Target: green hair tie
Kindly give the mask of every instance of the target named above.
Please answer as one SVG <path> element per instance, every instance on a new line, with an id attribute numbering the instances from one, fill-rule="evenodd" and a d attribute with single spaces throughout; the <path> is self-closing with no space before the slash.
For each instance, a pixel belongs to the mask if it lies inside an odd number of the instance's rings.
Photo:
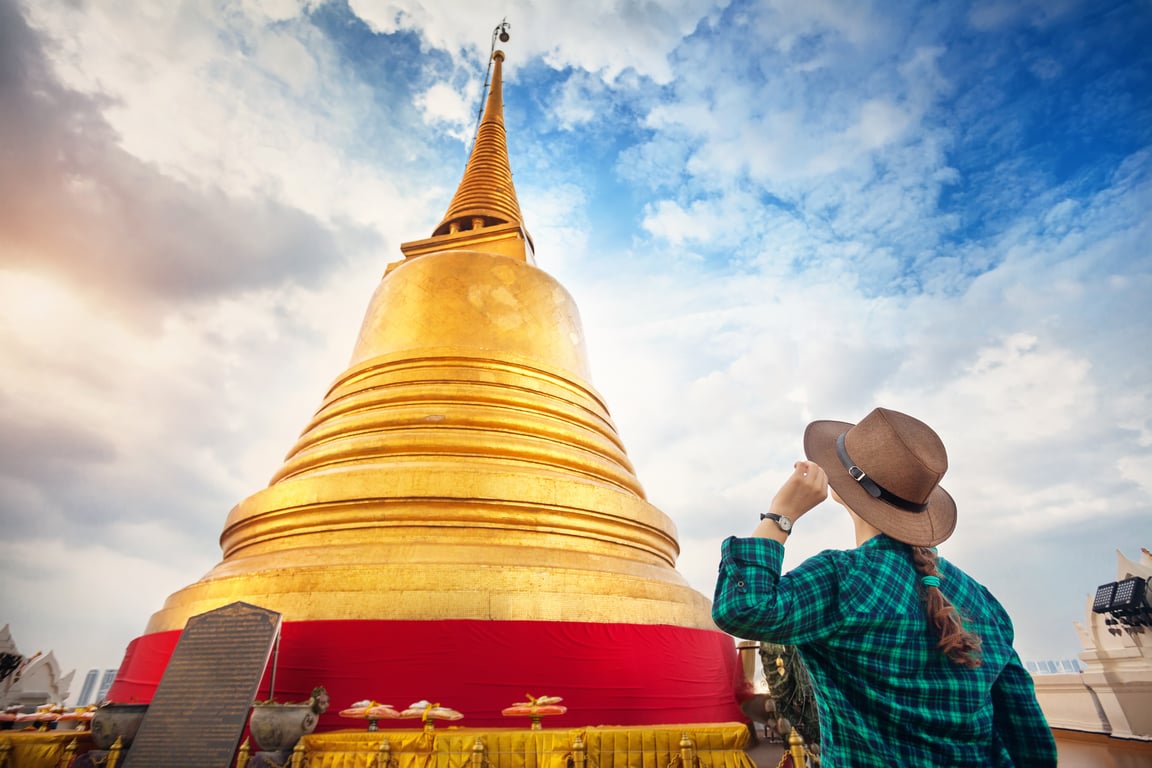
<path id="1" fill-rule="evenodd" d="M 941 584 L 941 579 L 937 576 L 922 576 L 920 580 L 925 587 L 934 587 L 939 588 Z"/>

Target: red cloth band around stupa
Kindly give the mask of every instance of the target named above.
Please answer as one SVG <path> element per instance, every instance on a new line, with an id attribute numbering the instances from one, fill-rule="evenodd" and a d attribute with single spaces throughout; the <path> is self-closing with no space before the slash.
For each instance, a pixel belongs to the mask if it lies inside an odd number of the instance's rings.
<path id="1" fill-rule="evenodd" d="M 418 700 L 438 701 L 465 714 L 459 725 L 478 727 L 509 727 L 500 711 L 535 690 L 562 696 L 568 712 L 549 719 L 553 727 L 724 722 L 745 721 L 736 701 L 742 680 L 733 639 L 722 632 L 670 626 L 603 623 L 458 620 L 428 621 L 336 620 L 283 623 L 277 660 L 274 697 L 279 701 L 306 701 L 315 685 L 325 685 L 333 705 L 320 721 L 318 731 L 350 727 L 336 713 L 355 702 L 368 699 L 404 706 Z M 150 702 L 180 636 L 179 630 L 141 636 L 130 644 L 107 698 L 113 702 Z M 270 674 L 267 669 L 256 699 L 269 699 Z M 412 727 L 404 721 L 380 721 L 380 727 Z"/>

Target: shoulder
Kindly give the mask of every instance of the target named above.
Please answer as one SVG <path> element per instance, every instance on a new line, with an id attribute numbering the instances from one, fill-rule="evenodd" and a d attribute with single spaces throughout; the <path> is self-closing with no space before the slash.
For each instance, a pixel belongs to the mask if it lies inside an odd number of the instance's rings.
<path id="1" fill-rule="evenodd" d="M 824 584 L 825 591 L 837 593 L 841 595 L 854 593 L 866 588 L 870 580 L 868 575 L 872 568 L 872 564 L 869 558 L 858 550 L 844 550 L 828 549 L 811 556 L 786 574 L 785 578 L 793 581 L 818 582 Z"/>
<path id="2" fill-rule="evenodd" d="M 853 568 L 853 553 L 849 551 L 832 549 L 825 549 L 807 558 L 789 573 L 822 572 L 830 572 L 841 576 Z"/>
<path id="3" fill-rule="evenodd" d="M 938 563 L 938 569 L 946 585 L 944 589 L 945 593 L 961 612 L 970 616 L 980 616 L 996 625 L 1010 636 L 1013 634 L 1012 621 L 1007 611 L 991 591 L 983 584 L 953 563 L 941 557 Z"/>

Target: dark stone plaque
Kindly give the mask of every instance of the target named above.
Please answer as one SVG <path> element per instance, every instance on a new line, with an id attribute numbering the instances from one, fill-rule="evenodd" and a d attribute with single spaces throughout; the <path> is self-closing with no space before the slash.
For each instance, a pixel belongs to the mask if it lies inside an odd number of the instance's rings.
<path id="1" fill-rule="evenodd" d="M 126 754 L 125 768 L 228 768 L 231 764 L 280 627 L 281 614 L 241 602 L 190 618 L 182 633 L 134 741 Z"/>

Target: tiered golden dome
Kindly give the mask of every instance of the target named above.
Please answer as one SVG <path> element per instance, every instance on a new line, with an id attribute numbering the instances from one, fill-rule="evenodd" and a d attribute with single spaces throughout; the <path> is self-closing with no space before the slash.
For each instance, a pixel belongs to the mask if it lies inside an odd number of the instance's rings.
<path id="1" fill-rule="evenodd" d="M 713 629 L 707 599 L 689 587 L 674 567 L 678 551 L 675 527 L 667 516 L 647 502 L 604 402 L 591 386 L 578 309 L 566 289 L 534 265 L 531 241 L 523 227 L 507 155 L 502 112 L 500 53 L 473 153 L 458 191 L 432 238 L 402 245 L 404 259 L 389 266 L 368 308 L 349 368 L 339 376 L 270 484 L 232 509 L 221 537 L 223 559 L 205 578 L 173 595 L 149 623 L 148 633 L 181 628 L 189 617 L 240 599 L 280 612 L 288 622 L 322 619 L 477 619 L 638 623 Z"/>

